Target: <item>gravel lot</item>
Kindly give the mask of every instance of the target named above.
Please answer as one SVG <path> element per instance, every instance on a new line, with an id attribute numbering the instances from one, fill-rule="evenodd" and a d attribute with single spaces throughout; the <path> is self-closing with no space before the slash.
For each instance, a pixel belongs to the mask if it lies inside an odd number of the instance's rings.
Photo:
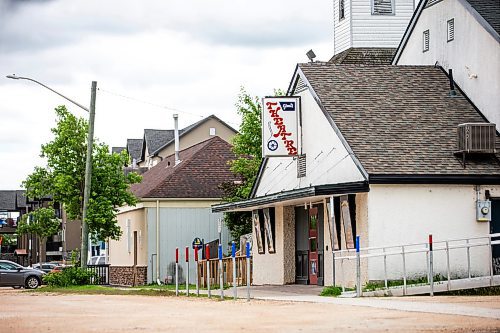
<path id="1" fill-rule="evenodd" d="M 12 333 L 25 332 L 184 332 L 256 332 L 260 333 L 277 332 L 461 332 L 500 332 L 500 320 L 452 315 L 443 315 L 372 308 L 360 306 L 269 301 L 222 301 L 203 299 L 166 297 L 83 295 L 62 295 L 39 293 L 31 293 L 0 287 L 0 299 L 2 306 L 0 313 L 0 332 Z M 446 298 L 456 303 L 471 304 L 477 303 L 482 307 L 488 303 L 498 306 L 500 297 L 472 299 L 470 303 L 466 297 Z"/>

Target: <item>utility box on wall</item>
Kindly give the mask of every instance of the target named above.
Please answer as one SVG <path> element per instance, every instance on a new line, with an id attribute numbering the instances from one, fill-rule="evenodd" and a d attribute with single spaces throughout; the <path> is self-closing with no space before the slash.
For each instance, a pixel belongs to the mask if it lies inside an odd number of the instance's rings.
<path id="1" fill-rule="evenodd" d="M 491 221 L 491 201 L 487 200 L 478 200 L 476 205 L 477 219 L 478 222 L 487 222 Z"/>

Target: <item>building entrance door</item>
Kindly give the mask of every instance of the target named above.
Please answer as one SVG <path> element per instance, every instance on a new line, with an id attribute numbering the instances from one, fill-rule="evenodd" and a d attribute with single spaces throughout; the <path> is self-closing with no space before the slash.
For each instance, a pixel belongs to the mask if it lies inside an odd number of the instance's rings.
<path id="1" fill-rule="evenodd" d="M 309 252 L 309 283 L 316 285 L 318 284 L 318 272 L 319 268 L 318 255 L 318 208 L 314 207 L 314 208 L 309 209 L 308 228 Z"/>

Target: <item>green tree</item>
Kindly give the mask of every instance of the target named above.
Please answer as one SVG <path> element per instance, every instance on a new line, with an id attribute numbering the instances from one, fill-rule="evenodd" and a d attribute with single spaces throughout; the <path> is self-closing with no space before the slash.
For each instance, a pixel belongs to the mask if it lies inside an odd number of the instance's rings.
<path id="1" fill-rule="evenodd" d="M 34 234 L 37 236 L 39 243 L 39 247 L 41 250 L 43 245 L 44 245 L 47 238 L 55 234 L 60 230 L 61 220 L 57 218 L 55 212 L 53 208 L 41 207 L 30 213 L 23 215 L 22 218 L 17 227 L 17 232 L 20 234 Z M 40 254 L 38 258 L 41 266 L 41 258 Z"/>
<path id="2" fill-rule="evenodd" d="M 52 129 L 54 139 L 41 147 L 41 157 L 47 158 L 47 167 L 36 167 L 33 173 L 28 176 L 23 185 L 27 192 L 27 197 L 38 198 L 49 196 L 62 204 L 69 220 L 76 220 L 82 218 L 86 151 L 88 125 L 87 121 L 68 112 L 65 106 L 60 106 L 55 109 L 58 124 Z M 129 185 L 140 181 L 141 177 L 135 173 L 124 174 L 123 167 L 128 160 L 128 156 L 125 151 L 120 154 L 111 154 L 107 145 L 96 141 L 93 146 L 92 178 L 87 220 L 89 231 L 98 240 L 119 239 L 121 232 L 116 219 L 117 207 L 125 205 L 136 205 L 137 199 L 129 190 Z"/>
<path id="3" fill-rule="evenodd" d="M 249 198 L 254 183 L 257 176 L 262 159 L 262 152 L 261 147 L 262 141 L 261 118 L 262 108 L 259 97 L 251 97 L 242 86 L 238 96 L 238 100 L 235 106 L 242 119 L 238 134 L 233 138 L 233 151 L 237 158 L 230 162 L 232 172 L 240 177 L 241 182 L 235 183 L 226 183 L 221 186 L 225 194 L 224 200 L 230 202 L 240 201 Z M 230 231 L 233 239 L 237 239 L 242 235 L 252 232 L 251 212 L 229 212 L 224 214 L 224 222 Z M 284 95 L 283 91 L 279 90 L 275 90 L 275 95 Z"/>

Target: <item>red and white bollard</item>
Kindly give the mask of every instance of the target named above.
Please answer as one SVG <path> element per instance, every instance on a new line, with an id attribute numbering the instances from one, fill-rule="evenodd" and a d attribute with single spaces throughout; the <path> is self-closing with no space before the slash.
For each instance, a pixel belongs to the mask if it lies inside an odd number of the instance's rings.
<path id="1" fill-rule="evenodd" d="M 175 257 L 176 263 L 176 275 L 175 279 L 176 283 L 176 296 L 178 296 L 179 292 L 179 282 L 178 277 L 179 279 L 178 272 L 178 266 L 179 250 L 180 249 L 176 248 L 176 259 Z"/>
<path id="2" fill-rule="evenodd" d="M 194 249 L 195 266 L 196 268 L 196 295 L 199 296 L 199 276 L 198 259 L 198 246 L 196 245 Z"/>
<path id="3" fill-rule="evenodd" d="M 186 266 L 186 294 L 189 298 L 189 247 L 186 246 L 185 250 Z"/>
<path id="4" fill-rule="evenodd" d="M 206 256 L 207 274 L 207 284 L 208 294 L 208 298 L 211 298 L 210 281 L 210 261 L 209 263 L 210 257 L 210 251 L 208 243 L 206 246 L 206 253 L 205 258 Z"/>

